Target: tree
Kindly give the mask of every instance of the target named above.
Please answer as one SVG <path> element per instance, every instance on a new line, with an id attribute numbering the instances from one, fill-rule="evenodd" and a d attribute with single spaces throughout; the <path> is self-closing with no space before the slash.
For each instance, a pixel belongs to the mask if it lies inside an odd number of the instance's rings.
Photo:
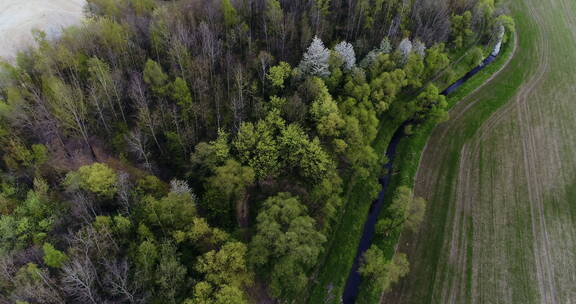
<path id="1" fill-rule="evenodd" d="M 304 53 L 303 58 L 299 65 L 299 68 L 304 74 L 313 76 L 326 77 L 330 75 L 329 68 L 329 60 L 330 54 L 329 50 L 325 48 L 323 43 L 316 35 L 306 52 Z"/>
<path id="2" fill-rule="evenodd" d="M 472 15 L 470 11 L 466 11 L 461 15 L 453 15 L 451 19 L 451 34 L 453 42 L 455 47 L 459 49 L 463 47 L 467 44 L 474 34 L 471 28 L 472 24 Z"/>
<path id="3" fill-rule="evenodd" d="M 426 201 L 420 197 L 414 197 L 411 189 L 405 186 L 401 186 L 397 190 L 391 205 L 387 208 L 390 215 L 390 219 L 378 223 L 378 230 L 386 234 L 390 231 L 399 227 L 402 225 L 408 229 L 416 231 L 424 216 L 426 208 Z"/>
<path id="4" fill-rule="evenodd" d="M 478 47 L 474 47 L 467 55 L 468 63 L 469 68 L 473 68 L 477 66 L 483 62 L 484 56 L 482 49 Z"/>
<path id="5" fill-rule="evenodd" d="M 64 130 L 74 135 L 79 135 L 90 149 L 89 136 L 88 105 L 80 88 L 76 86 L 70 86 L 58 78 L 54 77 L 47 77 L 42 80 L 45 94 L 47 95 L 51 112 L 57 119 Z"/>
<path id="6" fill-rule="evenodd" d="M 237 14 L 236 10 L 232 5 L 231 1 L 229 0 L 222 0 L 221 3 L 222 7 L 222 11 L 224 19 L 224 23 L 226 27 L 230 28 L 231 27 L 237 23 Z"/>
<path id="7" fill-rule="evenodd" d="M 448 119 L 447 105 L 446 97 L 440 94 L 438 88 L 433 85 L 428 85 L 424 91 L 417 97 L 416 101 L 416 111 L 415 118 L 419 120 L 423 120 L 429 118 L 437 122 L 442 122 Z"/>
<path id="8" fill-rule="evenodd" d="M 285 85 L 284 84 L 285 80 L 290 77 L 292 70 L 291 65 L 283 61 L 275 66 L 270 68 L 266 76 L 271 83 L 273 87 L 275 87 L 283 89 Z"/>
<path id="9" fill-rule="evenodd" d="M 338 136 L 341 129 L 344 123 L 339 111 L 338 106 L 328 91 L 328 89 L 324 83 L 320 78 L 313 77 L 310 81 L 315 93 L 315 98 L 310 108 L 310 113 L 312 117 L 316 122 L 316 129 L 321 136 Z"/>
<path id="10" fill-rule="evenodd" d="M 363 255 L 358 271 L 373 287 L 380 287 L 386 292 L 392 284 L 396 283 L 399 279 L 407 274 L 409 270 L 409 264 L 405 254 L 401 253 L 395 254 L 391 261 L 386 261 L 383 251 L 373 244 Z"/>
<path id="11" fill-rule="evenodd" d="M 448 55 L 445 51 L 445 43 L 438 43 L 428 49 L 427 54 L 424 61 L 425 63 L 425 78 L 428 79 L 432 77 L 449 66 L 450 62 Z"/>
<path id="12" fill-rule="evenodd" d="M 273 295 L 287 299 L 291 299 L 298 294 L 302 287 L 302 277 L 305 277 L 305 273 L 316 261 L 322 249 L 322 244 L 326 241 L 326 237 L 315 229 L 315 221 L 306 214 L 306 207 L 300 203 L 298 199 L 287 193 L 279 193 L 278 195 L 268 198 L 264 203 L 263 208 L 257 218 L 257 231 L 250 244 L 250 257 L 253 264 L 267 270 L 272 280 L 276 282 L 278 288 L 273 288 Z M 286 291 L 282 286 L 297 286 Z"/>
<path id="13" fill-rule="evenodd" d="M 191 224 L 194 217 L 197 215 L 196 210 L 196 200 L 192 193 L 185 192 L 183 193 L 179 193 L 171 191 L 168 195 L 158 200 L 151 196 L 144 197 L 144 212 L 146 217 L 147 223 L 154 227 L 159 227 L 164 234 L 168 234 L 175 230 L 183 230 Z"/>
<path id="14" fill-rule="evenodd" d="M 159 262 L 155 275 L 156 279 L 155 283 L 160 287 L 159 298 L 160 298 L 169 303 L 177 303 L 178 294 L 182 292 L 182 285 L 185 281 L 187 270 L 180 262 L 177 249 L 172 243 L 163 243 L 161 246 Z"/>
<path id="15" fill-rule="evenodd" d="M 422 80 L 424 69 L 423 57 L 422 57 L 415 53 L 412 53 L 408 58 L 407 62 L 404 68 L 405 73 L 408 84 L 414 88 L 420 88 L 422 85 Z"/>
<path id="16" fill-rule="evenodd" d="M 228 242 L 218 250 L 212 250 L 199 257 L 195 267 L 196 270 L 204 275 L 204 281 L 208 282 L 214 286 L 219 287 L 228 285 L 238 288 L 242 288 L 251 284 L 252 280 L 251 274 L 248 268 L 246 259 L 247 249 L 246 245 L 240 242 Z"/>
<path id="17" fill-rule="evenodd" d="M 265 178 L 276 174 L 280 166 L 279 159 L 279 155 L 277 143 L 272 133 L 273 129 L 263 121 L 259 121 L 255 126 L 251 123 L 242 123 L 233 144 L 240 157 L 242 163 L 247 164 L 255 171 L 256 179 L 261 180 Z"/>
<path id="18" fill-rule="evenodd" d="M 62 252 L 56 249 L 55 249 L 53 245 L 49 243 L 44 243 L 43 247 L 44 257 L 43 257 L 45 264 L 49 266 L 50 267 L 57 268 L 61 268 L 64 264 L 64 263 L 68 261 L 68 257 Z"/>
<path id="19" fill-rule="evenodd" d="M 355 66 L 356 62 L 356 57 L 353 46 L 349 43 L 345 41 L 342 41 L 335 46 L 334 51 L 338 54 L 340 55 L 344 62 L 344 67 L 346 70 L 350 70 Z"/>
<path id="20" fill-rule="evenodd" d="M 246 187 L 254 183 L 255 177 L 254 170 L 249 167 L 244 167 L 235 160 L 229 159 L 223 166 L 215 168 L 215 175 L 209 178 L 205 186 L 206 190 L 203 204 L 210 213 L 210 218 L 214 221 L 220 223 L 221 226 L 231 226 L 232 222 L 235 216 L 240 224 L 246 215 L 244 211 L 247 200 L 247 194 Z"/>
<path id="21" fill-rule="evenodd" d="M 163 71 L 161 66 L 155 61 L 149 58 L 146 62 L 143 73 L 143 78 L 145 83 L 149 85 L 156 96 L 161 97 L 165 96 L 168 88 L 168 76 Z"/>
<path id="22" fill-rule="evenodd" d="M 96 194 L 104 198 L 110 198 L 116 194 L 117 190 L 117 186 L 118 176 L 115 171 L 103 163 L 92 163 L 94 164 L 80 167 L 77 171 L 68 173 L 64 183 L 74 190 L 79 188 Z"/>
<path id="23" fill-rule="evenodd" d="M 427 50 L 425 43 L 424 43 L 420 40 L 417 39 L 413 44 L 413 51 L 417 54 L 422 58 L 424 58 L 426 55 L 426 48 Z"/>
<path id="24" fill-rule="evenodd" d="M 409 56 L 412 52 L 413 47 L 412 43 L 409 38 L 404 38 L 400 43 L 398 47 L 398 50 L 401 56 L 401 59 L 402 63 L 406 63 L 407 59 L 408 61 Z"/>

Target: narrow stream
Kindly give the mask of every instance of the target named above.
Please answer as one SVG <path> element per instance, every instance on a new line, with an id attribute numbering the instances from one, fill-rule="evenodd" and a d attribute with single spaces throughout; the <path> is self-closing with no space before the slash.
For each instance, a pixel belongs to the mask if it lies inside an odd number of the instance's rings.
<path id="1" fill-rule="evenodd" d="M 400 140 L 405 137 L 404 128 L 407 124 L 405 121 L 397 130 L 388 146 L 386 153 L 388 163 L 384 165 L 385 175 L 378 180 L 382 187 L 376 200 L 372 204 L 368 216 L 364 225 L 363 232 L 357 251 L 352 268 L 349 274 L 342 299 L 342 303 L 347 304 L 354 304 L 358 295 L 361 277 L 358 271 L 359 264 L 361 257 L 371 244 L 375 233 L 375 227 L 379 214 L 383 207 L 383 202 L 391 177 L 396 148 Z M 456 90 L 473 76 L 483 69 L 488 65 L 494 61 L 500 52 L 500 47 L 501 43 L 499 42 L 492 53 L 479 65 L 470 71 L 464 76 L 444 90 L 441 94 L 448 95 Z"/>

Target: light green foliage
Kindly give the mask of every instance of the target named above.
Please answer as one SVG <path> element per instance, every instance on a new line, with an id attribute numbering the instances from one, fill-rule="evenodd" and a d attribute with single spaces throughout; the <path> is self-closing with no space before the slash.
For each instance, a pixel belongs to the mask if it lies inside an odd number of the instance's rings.
<path id="1" fill-rule="evenodd" d="M 476 8 L 480 13 L 484 20 L 484 22 L 490 21 L 491 18 L 495 10 L 495 1 L 493 0 L 479 0 L 476 5 Z"/>
<path id="2" fill-rule="evenodd" d="M 319 134 L 323 136 L 338 136 L 339 132 L 343 125 L 344 121 L 341 116 L 337 105 L 328 91 L 328 89 L 322 80 L 318 77 L 314 77 L 309 81 L 311 82 L 310 86 L 314 88 L 315 98 L 311 106 L 310 111 L 312 117 L 316 122 L 316 127 Z"/>
<path id="3" fill-rule="evenodd" d="M 64 182 L 68 186 L 73 189 L 79 188 L 96 194 L 104 198 L 111 198 L 116 194 L 118 177 L 115 171 L 103 163 L 92 163 L 94 164 L 80 167 L 77 171 L 68 173 Z"/>
<path id="4" fill-rule="evenodd" d="M 266 0 L 266 4 L 265 17 L 267 28 L 269 29 L 271 36 L 280 35 L 283 28 L 283 23 L 284 13 L 280 4 L 279 0 Z"/>
<path id="5" fill-rule="evenodd" d="M 153 197 L 149 196 L 144 199 L 145 206 L 144 208 L 147 220 L 151 227 L 152 226 L 159 227 L 162 231 L 166 233 L 173 230 L 182 230 L 188 226 L 196 215 L 196 205 L 194 197 L 189 193 L 178 193 L 170 192 L 168 195 L 158 200 Z"/>
<path id="6" fill-rule="evenodd" d="M 209 143 L 213 146 L 213 151 L 216 162 L 222 162 L 227 159 L 228 159 L 230 154 L 229 139 L 229 134 L 225 131 L 223 129 L 219 129 L 218 132 L 218 136 L 216 140 Z"/>
<path id="7" fill-rule="evenodd" d="M 449 66 L 450 62 L 448 55 L 445 51 L 445 43 L 438 43 L 427 50 L 427 55 L 425 58 L 425 77 L 428 79 L 432 77 Z"/>
<path id="8" fill-rule="evenodd" d="M 508 36 L 515 32 L 515 22 L 513 18 L 507 15 L 500 15 L 495 19 L 494 23 L 496 27 L 503 26 L 505 30 L 506 35 L 504 37 L 503 41 L 504 43 L 508 41 Z"/>
<path id="9" fill-rule="evenodd" d="M 461 48 L 465 46 L 473 36 L 474 34 L 471 28 L 472 26 L 472 15 L 470 11 L 466 11 L 461 15 L 453 15 L 451 19 L 451 34 L 455 48 Z"/>
<path id="10" fill-rule="evenodd" d="M 47 184 L 38 178 L 35 182 L 37 186 L 35 191 L 29 190 L 24 201 L 19 201 L 14 207 L 6 206 L 9 210 L 15 208 L 8 214 L 0 214 L 0 254 L 15 249 L 20 249 L 32 242 L 37 243 L 41 243 L 51 229 L 58 213 L 55 205 L 51 202 L 47 196 Z M 2 195 L 6 203 L 11 204 L 12 199 L 16 199 L 14 188 L 5 185 Z"/>
<path id="11" fill-rule="evenodd" d="M 292 70 L 291 65 L 283 61 L 278 64 L 277 66 L 271 67 L 266 76 L 271 83 L 273 87 L 275 87 L 283 89 L 285 85 L 284 84 L 286 79 L 290 77 Z"/>
<path id="12" fill-rule="evenodd" d="M 279 140 L 279 145 L 284 167 L 292 169 L 297 169 L 300 175 L 310 180 L 319 180 L 323 178 L 328 170 L 333 165 L 327 153 L 322 148 L 318 139 L 310 141 L 307 135 L 299 125 L 295 124 L 291 124 L 282 131 Z"/>
<path id="13" fill-rule="evenodd" d="M 371 93 L 371 98 L 378 108 L 379 112 L 383 112 L 387 110 L 396 97 L 400 90 L 408 84 L 405 71 L 401 69 L 397 69 L 390 72 L 383 72 L 375 77 L 373 77 L 370 83 Z"/>
<path id="14" fill-rule="evenodd" d="M 27 148 L 18 138 L 10 138 L 4 148 L 5 153 L 3 157 L 4 162 L 9 169 L 13 170 L 33 168 L 37 168 L 46 162 L 48 155 L 46 147 L 41 144 L 36 144 L 31 146 L 31 149 Z"/>
<path id="15" fill-rule="evenodd" d="M 408 83 L 408 85 L 414 88 L 421 88 L 422 84 L 424 69 L 424 63 L 422 57 L 415 53 L 411 53 L 408 58 L 406 65 L 404 67 L 404 71 L 406 75 L 406 79 Z"/>
<path id="16" fill-rule="evenodd" d="M 150 240 L 144 240 L 138 245 L 136 253 L 136 262 L 138 269 L 144 273 L 144 276 L 149 278 L 153 274 L 153 270 L 158 260 L 159 256 L 159 251 L 157 246 L 154 241 Z"/>
<path id="17" fill-rule="evenodd" d="M 301 172 L 302 176 L 310 180 L 318 180 L 323 178 L 332 165 L 332 163 L 328 155 L 322 148 L 320 142 L 318 138 L 314 138 L 307 146 L 300 163 Z"/>
<path id="18" fill-rule="evenodd" d="M 90 11 L 96 14 L 101 15 L 110 16 L 114 16 L 118 15 L 120 11 L 118 6 L 118 2 L 115 0 L 87 0 L 88 6 L 89 9 L 90 7 Z"/>
<path id="19" fill-rule="evenodd" d="M 420 120 L 423 120 L 427 118 L 434 120 L 438 122 L 442 122 L 448 119 L 447 105 L 446 97 L 440 94 L 439 90 L 433 85 L 429 85 L 417 98 L 415 102 L 416 109 L 416 113 L 415 117 Z"/>
<path id="20" fill-rule="evenodd" d="M 130 4 L 134 10 L 137 15 L 140 15 L 147 14 L 153 11 L 155 7 L 155 3 L 156 4 L 154 0 L 129 0 Z"/>
<path id="21" fill-rule="evenodd" d="M 344 202 L 341 196 L 343 182 L 335 169 L 333 169 L 328 171 L 326 175 L 313 189 L 311 195 L 311 201 L 321 206 L 324 219 L 332 219 L 337 213 L 338 208 L 340 208 Z"/>
<path id="22" fill-rule="evenodd" d="M 222 10 L 222 11 L 224 18 L 224 23 L 227 27 L 231 27 L 237 23 L 237 13 L 230 0 L 221 0 Z"/>
<path id="23" fill-rule="evenodd" d="M 43 88 L 44 92 L 48 97 L 49 105 L 53 115 L 57 118 L 59 122 L 66 131 L 72 134 L 80 136 L 87 141 L 88 133 L 88 127 L 87 123 L 88 113 L 88 105 L 80 88 L 70 86 L 58 78 L 53 77 L 43 79 Z"/>
<path id="24" fill-rule="evenodd" d="M 168 86 L 168 75 L 165 74 L 160 65 L 155 61 L 151 59 L 148 59 L 145 65 L 143 73 L 144 82 L 149 85 L 156 96 L 161 97 L 165 96 L 167 92 Z"/>
<path id="25" fill-rule="evenodd" d="M 193 168 L 192 174 L 200 181 L 213 174 L 214 169 L 218 166 L 222 165 L 230 156 L 229 134 L 220 128 L 217 139 L 208 143 L 202 142 L 196 145 L 195 151 L 191 156 L 191 161 Z"/>
<path id="26" fill-rule="evenodd" d="M 388 211 L 391 215 L 391 224 L 387 229 L 383 227 L 384 231 L 399 225 L 403 224 L 405 228 L 415 231 L 425 215 L 426 204 L 425 200 L 420 197 L 414 197 L 411 189 L 404 186 L 398 188 L 392 203 L 388 208 Z M 379 224 L 382 226 L 386 224 Z"/>
<path id="27" fill-rule="evenodd" d="M 88 21 L 88 25 L 93 29 L 94 33 L 100 41 L 102 47 L 107 48 L 117 54 L 124 54 L 128 49 L 128 43 L 130 40 L 130 36 L 129 31 L 127 27 L 117 22 L 111 18 L 99 18 Z"/>
<path id="28" fill-rule="evenodd" d="M 246 245 L 240 242 L 228 242 L 217 251 L 212 250 L 199 257 L 195 267 L 196 270 L 204 275 L 204 281 L 208 282 L 215 286 L 221 287 L 227 285 L 239 288 L 252 284 L 252 278 L 247 265 L 246 259 L 247 249 Z"/>
<path id="29" fill-rule="evenodd" d="M 172 99 L 183 109 L 185 113 L 189 113 L 191 111 L 192 103 L 192 96 L 189 88 L 185 80 L 179 77 L 177 77 L 172 84 L 172 89 L 171 91 Z"/>
<path id="30" fill-rule="evenodd" d="M 152 14 L 152 18 L 151 23 L 149 27 L 150 40 L 153 48 L 157 55 L 161 54 L 165 54 L 169 46 L 170 32 L 168 24 L 170 18 L 168 10 L 166 7 L 161 7 L 154 10 Z"/>
<path id="31" fill-rule="evenodd" d="M 265 201 L 262 209 L 257 218 L 257 232 L 250 245 L 250 258 L 254 264 L 265 269 L 269 269 L 269 274 L 272 281 L 272 291 L 275 296 L 286 299 L 290 299 L 297 295 L 305 284 L 305 273 L 316 261 L 322 249 L 322 245 L 326 240 L 325 236 L 315 230 L 315 221 L 306 214 L 306 207 L 300 203 L 298 199 L 287 193 L 280 193 L 277 195 L 269 198 Z"/>
<path id="32" fill-rule="evenodd" d="M 54 268 L 58 268 L 62 267 L 65 262 L 69 260 L 66 254 L 59 250 L 55 249 L 53 245 L 49 243 L 44 243 L 43 248 L 42 246 L 44 255 L 43 257 L 44 263 L 50 267 Z"/>
<path id="33" fill-rule="evenodd" d="M 388 290 L 392 284 L 396 283 L 399 279 L 407 274 L 409 270 L 409 265 L 405 254 L 401 253 L 396 253 L 391 261 L 386 261 L 384 254 L 379 248 L 373 245 L 364 253 L 358 272 L 369 282 L 369 284 L 376 288 L 381 287 L 383 291 Z"/>
<path id="34" fill-rule="evenodd" d="M 481 63 L 484 58 L 483 50 L 479 47 L 474 47 L 467 55 L 467 59 L 469 68 L 471 69 L 477 66 Z"/>
<path id="35" fill-rule="evenodd" d="M 232 286 L 226 285 L 216 291 L 209 283 L 205 282 L 199 282 L 194 288 L 194 298 L 185 300 L 184 304 L 248 304 L 245 294 L 239 288 Z"/>
<path id="36" fill-rule="evenodd" d="M 138 179 L 136 183 L 136 190 L 139 194 L 144 195 L 148 194 L 158 198 L 163 196 L 167 194 L 168 190 L 168 186 L 157 177 L 153 175 L 147 175 Z"/>
<path id="37" fill-rule="evenodd" d="M 191 220 L 192 223 L 185 230 L 177 231 L 174 235 L 177 242 L 181 242 L 190 240 L 196 246 L 204 251 L 210 250 L 220 245 L 226 241 L 229 237 L 227 233 L 217 228 L 210 227 L 205 219 L 197 217 Z"/>
<path id="38" fill-rule="evenodd" d="M 236 138 L 233 143 L 242 163 L 247 164 L 254 169 L 257 179 L 260 180 L 276 174 L 280 165 L 278 148 L 277 143 L 272 133 L 270 126 L 263 121 L 259 121 L 254 128 L 253 123 L 246 122 L 241 124 Z"/>

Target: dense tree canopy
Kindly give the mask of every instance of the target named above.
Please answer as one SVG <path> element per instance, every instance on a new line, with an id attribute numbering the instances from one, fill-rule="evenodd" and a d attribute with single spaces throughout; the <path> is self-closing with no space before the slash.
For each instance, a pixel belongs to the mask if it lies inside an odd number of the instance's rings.
<path id="1" fill-rule="evenodd" d="M 385 158 L 372 146 L 379 133 L 393 134 L 391 127 L 410 119 L 413 129 L 429 121 L 440 122 L 447 118 L 447 101 L 433 80 L 452 71 L 450 59 L 472 45 L 489 43 L 494 33 L 501 35 L 514 29 L 514 23 L 490 0 L 450 1 L 334 1 L 220 0 L 87 0 L 87 19 L 82 25 L 64 30 L 60 37 L 50 41 L 45 33 L 36 32 L 37 46 L 21 52 L 13 63 L 0 63 L 0 303 L 240 303 L 305 301 L 325 252 L 337 244 L 334 231 L 345 216 L 351 187 L 360 182 L 373 198 L 381 187 L 378 181 Z M 426 203 L 402 187 L 377 228 L 383 236 L 403 226 L 414 229 L 423 218 Z M 404 274 L 408 264 L 403 254 L 387 260 L 379 248 L 372 248 L 365 254 L 360 273 L 384 289 Z M 482 57 L 479 49 L 472 49 L 470 66 Z"/>

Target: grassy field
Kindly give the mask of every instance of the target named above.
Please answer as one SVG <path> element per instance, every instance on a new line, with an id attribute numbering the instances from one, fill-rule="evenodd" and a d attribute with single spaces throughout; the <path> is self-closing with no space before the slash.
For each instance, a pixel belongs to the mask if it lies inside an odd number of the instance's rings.
<path id="1" fill-rule="evenodd" d="M 416 177 L 415 192 L 430 201 L 426 218 L 419 232 L 414 234 L 404 233 L 398 249 L 409 254 L 412 272 L 384 298 L 386 303 L 576 303 L 576 161 L 574 157 L 576 150 L 576 102 L 576 73 L 572 72 L 576 59 L 576 2 L 568 0 L 512 0 L 510 6 L 517 23 L 519 42 L 515 58 L 493 81 L 452 108 L 450 121 L 436 128 L 427 145 Z"/>

